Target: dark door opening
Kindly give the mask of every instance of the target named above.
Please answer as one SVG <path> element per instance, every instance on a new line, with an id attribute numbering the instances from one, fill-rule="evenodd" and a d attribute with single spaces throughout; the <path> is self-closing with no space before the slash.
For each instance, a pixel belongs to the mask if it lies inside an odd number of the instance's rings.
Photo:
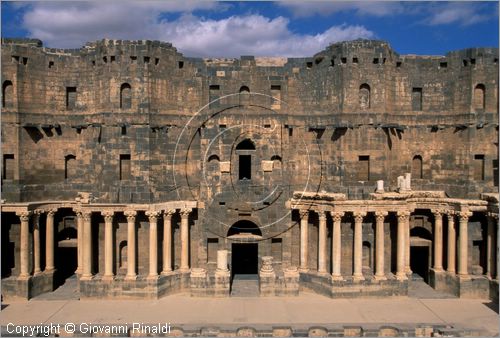
<path id="1" fill-rule="evenodd" d="M 77 268 L 77 247 L 58 247 L 56 253 L 56 271 L 54 283 L 54 287 L 56 288 L 64 284 L 66 280 L 73 275 L 74 275 Z"/>
<path id="2" fill-rule="evenodd" d="M 237 274 L 258 274 L 258 243 L 233 243 L 232 248 L 231 271 L 232 277 Z"/>
<path id="3" fill-rule="evenodd" d="M 251 155 L 239 155 L 239 180 L 250 180 L 251 178 Z"/>
<path id="4" fill-rule="evenodd" d="M 410 267 L 414 274 L 417 274 L 424 279 L 425 282 L 428 283 L 429 271 L 429 246 L 411 246 L 410 259 Z"/>

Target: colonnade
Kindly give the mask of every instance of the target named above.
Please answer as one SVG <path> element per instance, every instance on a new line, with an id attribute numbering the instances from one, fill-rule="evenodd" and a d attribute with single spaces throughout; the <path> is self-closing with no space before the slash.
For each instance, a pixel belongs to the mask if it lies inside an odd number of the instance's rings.
<path id="1" fill-rule="evenodd" d="M 54 239 L 54 216 L 58 209 L 43 210 L 37 209 L 33 211 L 24 211 L 15 213 L 20 219 L 20 271 L 19 278 L 26 279 L 32 275 L 29 268 L 30 258 L 30 221 L 32 222 L 33 246 L 33 275 L 41 274 L 40 225 L 40 216 L 46 212 L 45 267 L 43 271 L 47 272 L 55 270 L 54 257 L 55 244 Z M 92 248 L 92 213 L 101 213 L 104 219 L 104 268 L 102 280 L 113 280 L 115 276 L 113 266 L 114 249 L 113 222 L 115 215 L 118 211 L 112 210 L 95 211 L 82 208 L 76 210 L 78 261 L 78 267 L 76 271 L 82 280 L 93 279 L 92 263 L 94 254 Z M 163 259 L 162 274 L 168 274 L 172 272 L 172 216 L 176 213 L 176 209 L 161 211 L 145 211 L 149 221 L 149 272 L 147 277 L 151 279 L 158 278 L 158 222 L 161 216 L 163 221 Z M 135 280 L 137 276 L 137 268 L 136 255 L 137 249 L 136 228 L 137 210 L 128 209 L 123 212 L 127 220 L 127 267 L 126 280 Z M 179 272 L 188 272 L 190 268 L 189 255 L 189 216 L 193 209 L 189 208 L 180 209 L 181 222 L 180 226 L 181 250 Z"/>
<path id="2" fill-rule="evenodd" d="M 308 218 L 310 212 L 317 213 L 319 221 L 318 227 L 317 260 L 317 273 L 327 273 L 326 257 L 327 225 L 327 215 L 333 219 L 331 253 L 332 271 L 331 275 L 334 280 L 342 280 L 341 267 L 341 252 L 342 248 L 341 231 L 341 220 L 348 212 L 354 217 L 353 245 L 353 280 L 365 280 L 362 271 L 363 247 L 363 221 L 369 212 L 373 213 L 375 220 L 375 250 L 374 279 L 379 280 L 386 280 L 385 259 L 385 239 L 384 222 L 390 211 L 397 215 L 396 242 L 396 266 L 395 277 L 400 280 L 405 280 L 410 272 L 410 210 L 386 211 L 381 210 L 365 212 L 361 211 L 331 211 L 298 209 L 300 218 L 300 271 L 304 272 L 309 271 L 308 256 L 309 258 L 308 241 L 309 228 Z M 432 269 L 436 272 L 444 272 L 443 265 L 443 217 L 447 216 L 447 273 L 456 274 L 461 278 L 469 278 L 468 268 L 468 222 L 473 213 L 467 210 L 458 211 L 437 209 L 432 211 L 434 216 L 433 261 Z M 487 256 L 486 275 L 491 278 L 496 278 L 496 241 L 495 225 L 498 220 L 498 214 L 487 213 L 488 226 L 487 230 L 486 247 Z M 458 218 L 458 257 L 456 247 L 456 218 Z"/>

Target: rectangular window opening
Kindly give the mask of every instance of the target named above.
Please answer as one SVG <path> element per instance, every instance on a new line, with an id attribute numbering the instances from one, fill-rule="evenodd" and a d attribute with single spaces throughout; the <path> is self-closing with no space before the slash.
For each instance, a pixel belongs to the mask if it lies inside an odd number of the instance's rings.
<path id="1" fill-rule="evenodd" d="M 4 180 L 13 180 L 14 178 L 14 154 L 4 154 L 3 157 L 3 165 L 2 176 Z"/>
<path id="2" fill-rule="evenodd" d="M 484 180 L 484 176 L 485 170 L 484 171 L 485 162 L 485 158 L 484 154 L 478 154 L 474 155 L 474 178 L 476 181 L 480 181 Z"/>
<path id="3" fill-rule="evenodd" d="M 159 58 L 155 58 L 155 65 L 158 65 L 160 60 Z"/>
<path id="4" fill-rule="evenodd" d="M 77 91 L 76 87 L 66 87 L 66 108 L 69 109 L 74 109 L 76 106 Z"/>
<path id="5" fill-rule="evenodd" d="M 347 62 L 347 58 L 346 57 L 342 57 L 341 59 L 341 63 L 344 64 L 348 63 Z"/>
<path id="6" fill-rule="evenodd" d="M 130 56 L 130 59 L 132 63 L 136 63 L 137 61 L 137 56 Z"/>
<path id="7" fill-rule="evenodd" d="M 415 111 L 421 111 L 422 109 L 422 88 L 418 88 L 414 87 L 412 90 L 412 109 Z"/>
<path id="8" fill-rule="evenodd" d="M 27 65 L 28 62 L 28 58 L 24 57 L 22 59 L 22 63 L 23 65 Z"/>
<path id="9" fill-rule="evenodd" d="M 54 61 L 49 61 L 48 67 L 49 69 L 53 67 L 54 65 Z"/>
<path id="10" fill-rule="evenodd" d="M 215 91 L 216 90 L 220 90 L 220 85 L 210 85 L 209 88 L 209 90 Z"/>
<path id="11" fill-rule="evenodd" d="M 239 155 L 239 180 L 251 180 L 251 164 L 252 166 L 251 159 L 251 155 Z"/>
<path id="12" fill-rule="evenodd" d="M 379 63 L 379 59 L 378 58 L 374 58 L 373 60 L 373 64 L 378 64 Z"/>
<path id="13" fill-rule="evenodd" d="M 370 179 L 370 157 L 366 155 L 362 155 L 357 159 L 359 159 L 359 163 L 358 180 L 361 181 L 369 181 Z"/>
<path id="14" fill-rule="evenodd" d="M 440 68 L 447 68 L 447 62 L 440 62 Z"/>
<path id="15" fill-rule="evenodd" d="M 145 64 L 149 64 L 150 60 L 150 57 L 148 56 L 144 56 L 143 61 Z"/>
<path id="16" fill-rule="evenodd" d="M 217 258 L 218 244 L 218 238 L 207 238 L 207 262 L 213 263 L 217 262 Z"/>
<path id="17" fill-rule="evenodd" d="M 224 206 L 227 204 L 223 201 L 220 201 L 219 204 L 220 206 Z"/>
<path id="18" fill-rule="evenodd" d="M 127 135 L 127 127 L 125 126 L 121 126 L 121 135 Z"/>
<path id="19" fill-rule="evenodd" d="M 401 67 L 402 63 L 401 61 L 397 61 L 396 63 L 396 67 L 399 68 Z"/>
<path id="20" fill-rule="evenodd" d="M 111 63 L 114 63 L 116 59 L 116 57 L 115 56 L 111 56 L 110 59 Z"/>
<path id="21" fill-rule="evenodd" d="M 120 180 L 129 180 L 131 175 L 131 158 L 130 154 L 120 154 Z"/>
<path id="22" fill-rule="evenodd" d="M 359 63 L 359 61 L 357 57 L 355 57 L 352 59 L 352 63 L 357 64 Z"/>
<path id="23" fill-rule="evenodd" d="M 184 62 L 182 61 L 178 61 L 178 67 L 179 69 L 183 69 L 184 65 Z"/>
<path id="24" fill-rule="evenodd" d="M 307 62 L 306 65 L 307 68 L 310 69 L 312 68 L 313 64 L 312 62 Z"/>

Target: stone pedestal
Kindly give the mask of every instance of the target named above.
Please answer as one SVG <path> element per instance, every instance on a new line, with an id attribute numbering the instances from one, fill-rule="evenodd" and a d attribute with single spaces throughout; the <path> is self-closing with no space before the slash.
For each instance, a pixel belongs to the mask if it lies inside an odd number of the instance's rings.
<path id="1" fill-rule="evenodd" d="M 298 296 L 299 294 L 299 284 L 300 274 L 297 268 L 295 267 L 291 267 L 284 270 L 284 289 L 283 291 L 284 295 Z"/>
<path id="2" fill-rule="evenodd" d="M 270 296 L 275 294 L 275 283 L 276 275 L 272 265 L 273 257 L 269 256 L 263 256 L 262 259 L 262 264 L 261 268 L 259 272 L 259 288 L 261 296 Z"/>
<path id="3" fill-rule="evenodd" d="M 191 296 L 203 296 L 206 292 L 206 290 L 208 287 L 207 273 L 205 269 L 201 268 L 192 268 L 190 274 L 190 286 Z"/>

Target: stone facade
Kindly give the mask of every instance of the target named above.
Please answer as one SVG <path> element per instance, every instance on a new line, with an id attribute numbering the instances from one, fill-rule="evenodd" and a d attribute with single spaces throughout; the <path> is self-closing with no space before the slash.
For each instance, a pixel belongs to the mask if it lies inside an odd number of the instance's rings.
<path id="1" fill-rule="evenodd" d="M 118 297 L 155 298 L 187 289 L 194 296 L 228 296 L 234 273 L 258 273 L 261 295 L 293 295 L 306 288 L 333 297 L 405 295 L 408 287 L 408 274 L 414 270 L 434 287 L 462 297 L 498 298 L 497 256 L 498 197 L 498 49 L 473 48 L 436 56 L 398 55 L 386 42 L 361 40 L 333 44 L 310 58 L 280 58 L 200 59 L 183 56 L 171 44 L 155 41 L 100 40 L 73 51 L 45 48 L 39 40 L 2 39 L 2 284 L 5 295 L 28 298 L 55 288 L 74 271 L 78 272 L 81 297 Z"/>

